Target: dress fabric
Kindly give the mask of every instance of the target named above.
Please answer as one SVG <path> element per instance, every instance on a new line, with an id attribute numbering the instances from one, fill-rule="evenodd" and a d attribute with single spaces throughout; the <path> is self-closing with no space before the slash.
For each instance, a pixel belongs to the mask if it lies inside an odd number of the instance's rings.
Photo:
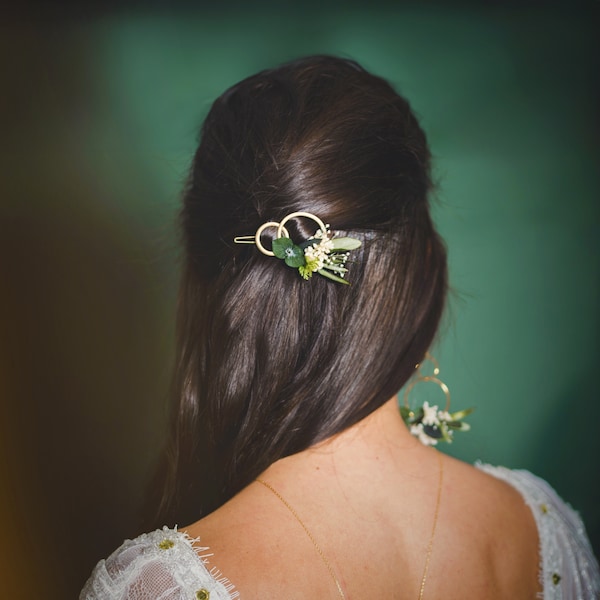
<path id="1" fill-rule="evenodd" d="M 511 485 L 519 492 L 532 512 L 537 526 L 540 548 L 539 578 L 543 591 L 542 600 L 600 600 L 600 570 L 585 531 L 584 525 L 578 514 L 560 498 L 551 486 L 544 480 L 525 470 L 513 470 L 478 463 L 478 468 Z"/>
<path id="2" fill-rule="evenodd" d="M 127 541 L 105 560 L 100 560 L 80 594 L 79 600 L 234 600 L 240 597 L 232 584 L 215 567 L 211 567 L 208 549 L 199 545 L 199 540 L 194 540 L 176 530 L 165 527 Z M 533 514 L 538 530 L 540 545 L 540 560 L 539 575 L 543 590 L 542 600 L 596 600 L 600 598 L 600 571 L 589 542 L 581 519 L 573 509 L 561 500 L 548 483 L 526 471 L 476 464 L 479 469 L 512 485 L 521 495 Z"/>
<path id="3" fill-rule="evenodd" d="M 210 568 L 208 548 L 199 546 L 199 540 L 195 540 L 177 530 L 166 527 L 153 532 L 144 534 L 132 540 L 127 540 L 105 560 L 100 560 L 79 596 L 80 600 L 233 600 L 239 597 L 232 584 L 214 567 Z"/>

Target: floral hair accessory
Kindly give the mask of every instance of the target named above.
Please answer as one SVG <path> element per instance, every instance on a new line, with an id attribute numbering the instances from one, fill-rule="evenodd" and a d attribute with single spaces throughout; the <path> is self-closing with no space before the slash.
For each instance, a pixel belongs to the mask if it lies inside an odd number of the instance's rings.
<path id="1" fill-rule="evenodd" d="M 434 364 L 433 376 L 421 374 L 422 362 L 416 366 L 417 376 L 405 389 L 404 398 L 404 405 L 400 407 L 400 413 L 411 434 L 416 437 L 425 445 L 436 445 L 440 440 L 451 444 L 454 431 L 470 431 L 470 425 L 462 420 L 474 410 L 471 408 L 450 413 L 450 393 L 446 384 L 436 377 L 440 370 L 437 361 L 427 352 L 424 360 L 428 360 Z M 430 406 L 426 400 L 422 406 L 414 409 L 410 408 L 408 400 L 412 389 L 418 382 L 433 382 L 440 387 L 446 398 L 446 405 L 443 411 L 436 405 Z"/>
<path id="2" fill-rule="evenodd" d="M 336 237 L 331 234 L 329 227 L 319 218 L 311 213 L 305 212 L 295 212 L 287 215 L 281 222 L 270 221 L 260 226 L 254 236 L 241 236 L 234 238 L 234 243 L 246 243 L 255 244 L 261 253 L 284 260 L 287 265 L 293 268 L 297 268 L 301 276 L 305 279 L 309 279 L 315 272 L 338 283 L 349 284 L 344 278 L 348 270 L 345 265 L 351 251 L 361 247 L 361 241 L 357 239 L 348 237 Z M 313 236 L 303 242 L 297 244 L 293 242 L 285 225 L 291 218 L 304 217 L 311 219 L 317 223 L 319 228 Z M 263 231 L 268 228 L 277 228 L 277 234 L 272 243 L 272 252 L 266 249 L 260 239 Z"/>

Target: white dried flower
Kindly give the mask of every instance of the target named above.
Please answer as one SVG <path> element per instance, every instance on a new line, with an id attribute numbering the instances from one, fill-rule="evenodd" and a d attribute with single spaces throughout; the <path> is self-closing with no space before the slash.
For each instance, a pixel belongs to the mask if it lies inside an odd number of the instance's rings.
<path id="1" fill-rule="evenodd" d="M 423 425 L 436 427 L 440 425 L 440 420 L 438 417 L 438 406 L 434 405 L 430 407 L 426 400 L 423 405 L 424 415 L 422 421 Z"/>

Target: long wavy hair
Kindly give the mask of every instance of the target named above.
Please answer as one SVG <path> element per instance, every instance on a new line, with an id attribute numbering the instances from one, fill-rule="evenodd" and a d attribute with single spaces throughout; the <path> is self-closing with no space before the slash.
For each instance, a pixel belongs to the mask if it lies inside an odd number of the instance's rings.
<path id="1" fill-rule="evenodd" d="M 278 459 L 306 449 L 355 424 L 390 399 L 405 384 L 433 340 L 443 310 L 447 286 L 446 252 L 429 216 L 428 195 L 431 187 L 430 154 L 425 136 L 406 100 L 381 78 L 374 76 L 352 61 L 328 56 L 311 56 L 257 74 L 233 86 L 215 101 L 204 123 L 183 200 L 181 219 L 185 252 L 179 302 L 175 386 L 171 430 L 163 465 L 161 522 L 193 522 L 223 504 Z M 361 239 L 362 247 L 351 253 L 348 277 L 352 285 L 342 285 L 317 275 L 305 281 L 296 270 L 258 251 L 255 246 L 234 244 L 233 237 L 253 233 L 266 221 L 278 221 L 295 211 L 307 211 L 320 217 L 336 234 Z M 315 233 L 315 223 L 299 217 L 285 224 L 293 240 L 302 241 Z M 268 246 L 276 231 L 267 228 L 261 241 Z"/>

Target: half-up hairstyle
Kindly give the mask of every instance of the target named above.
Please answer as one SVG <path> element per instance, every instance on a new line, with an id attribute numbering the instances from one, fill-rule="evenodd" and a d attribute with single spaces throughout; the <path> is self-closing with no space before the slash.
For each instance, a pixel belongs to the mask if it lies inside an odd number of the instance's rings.
<path id="1" fill-rule="evenodd" d="M 181 219 L 185 250 L 179 305 L 177 356 L 172 428 L 166 458 L 167 471 L 161 516 L 163 522 L 191 523 L 223 504 L 278 459 L 301 451 L 353 425 L 386 402 L 405 384 L 433 340 L 445 302 L 447 281 L 445 248 L 433 226 L 429 213 L 430 155 L 424 134 L 408 104 L 385 80 L 371 75 L 353 61 L 317 55 L 262 72 L 235 85 L 215 101 L 205 121 L 184 197 Z M 279 221 L 296 210 L 311 212 L 330 225 L 332 233 L 361 239 L 362 246 L 350 254 L 348 278 L 352 285 L 340 285 L 316 274 L 307 281 L 281 260 L 263 255 L 254 245 L 233 244 L 235 236 L 253 234 L 265 221 Z M 299 243 L 315 233 L 315 223 L 302 217 L 286 223 L 291 238 Z M 269 248 L 276 229 L 266 229 L 261 240 Z"/>

